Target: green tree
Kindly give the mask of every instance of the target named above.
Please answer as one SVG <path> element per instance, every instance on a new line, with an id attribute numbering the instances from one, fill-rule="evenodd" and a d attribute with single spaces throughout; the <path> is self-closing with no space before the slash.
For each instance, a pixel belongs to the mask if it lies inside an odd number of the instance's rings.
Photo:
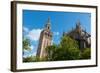
<path id="1" fill-rule="evenodd" d="M 79 49 L 77 41 L 76 41 L 68 36 L 63 36 L 65 37 L 62 37 L 59 48 L 57 49 L 56 54 L 58 55 L 55 56 L 55 60 L 74 60 L 79 59 L 80 50 Z"/>
<path id="2" fill-rule="evenodd" d="M 59 45 L 54 45 L 47 47 L 48 56 L 46 57 L 49 59 L 46 59 L 51 61 L 54 60 L 52 61 L 63 60 L 75 60 L 80 58 L 80 52 L 79 47 L 77 41 L 74 40 L 68 36 L 64 36 L 64 38 L 63 36 Z"/>
<path id="3" fill-rule="evenodd" d="M 24 38 L 23 41 L 23 49 L 26 50 L 31 50 L 30 46 L 29 48 L 30 44 L 30 40 L 26 38 Z"/>
<path id="4" fill-rule="evenodd" d="M 26 38 L 24 38 L 22 44 L 23 42 L 23 55 L 24 55 L 26 50 L 29 51 L 31 51 L 30 44 L 31 46 L 30 40 Z M 27 58 L 23 58 L 23 60 L 31 59 L 29 57 Z"/>
<path id="5" fill-rule="evenodd" d="M 84 52 L 81 52 L 81 59 L 90 59 L 91 57 L 91 49 L 90 48 L 86 48 L 82 51 Z"/>
<path id="6" fill-rule="evenodd" d="M 64 61 L 64 59 L 67 60 L 74 60 L 79 59 L 80 50 L 79 49 L 78 42 L 77 41 L 73 39 L 68 36 L 63 36 L 61 40 L 60 45 L 61 49 L 60 47 L 60 53 L 62 54 L 59 54 Z M 62 51 L 61 52 L 61 50 L 62 50 Z"/>
<path id="7" fill-rule="evenodd" d="M 36 62 L 37 60 L 36 56 L 28 56 L 30 57 L 23 58 L 23 62 Z"/>
<path id="8" fill-rule="evenodd" d="M 68 36 L 63 36 L 60 43 L 61 47 L 66 48 L 79 48 L 78 43 L 77 41 L 73 39 Z"/>
<path id="9" fill-rule="evenodd" d="M 46 47 L 46 49 L 47 55 L 46 60 L 50 61 L 54 60 L 55 53 L 58 47 L 56 47 L 58 46 L 54 44 L 51 46 Z"/>

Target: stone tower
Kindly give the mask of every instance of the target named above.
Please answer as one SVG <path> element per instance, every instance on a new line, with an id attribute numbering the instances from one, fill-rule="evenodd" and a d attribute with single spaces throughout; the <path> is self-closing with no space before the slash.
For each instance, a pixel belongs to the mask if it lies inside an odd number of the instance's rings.
<path id="1" fill-rule="evenodd" d="M 45 50 L 46 47 L 51 45 L 52 41 L 52 35 L 51 28 L 50 24 L 51 26 L 50 19 L 49 17 L 47 21 L 47 22 L 43 30 L 41 31 L 40 36 L 38 47 L 37 51 L 37 55 L 39 58 L 43 58 L 47 56 L 46 49 Z"/>

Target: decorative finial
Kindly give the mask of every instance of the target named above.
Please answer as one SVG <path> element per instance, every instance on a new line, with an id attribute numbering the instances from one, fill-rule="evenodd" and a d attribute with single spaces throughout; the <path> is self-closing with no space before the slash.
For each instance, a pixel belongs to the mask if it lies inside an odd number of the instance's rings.
<path id="1" fill-rule="evenodd" d="M 81 28 L 81 24 L 79 19 L 76 24 L 76 28 Z"/>
<path id="2" fill-rule="evenodd" d="M 86 27 L 85 29 L 85 35 L 86 33 Z"/>
<path id="3" fill-rule="evenodd" d="M 72 26 L 72 32 L 74 28 Z"/>
<path id="4" fill-rule="evenodd" d="M 77 23 L 78 26 L 82 25 L 80 24 L 80 20 L 78 20 Z"/>
<path id="5" fill-rule="evenodd" d="M 46 26 L 49 25 L 50 25 L 50 17 L 48 17 L 47 21 Z"/>
<path id="6" fill-rule="evenodd" d="M 50 17 L 48 17 L 48 19 L 47 23 L 50 23 Z"/>
<path id="7" fill-rule="evenodd" d="M 47 22 L 45 26 L 45 28 L 50 30 L 51 29 L 50 24 L 51 24 L 50 21 L 50 17 L 48 17 Z"/>

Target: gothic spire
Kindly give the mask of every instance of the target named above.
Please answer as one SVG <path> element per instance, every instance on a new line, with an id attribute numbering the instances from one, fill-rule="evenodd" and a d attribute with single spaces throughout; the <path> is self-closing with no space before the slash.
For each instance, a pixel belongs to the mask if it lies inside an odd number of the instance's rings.
<path id="1" fill-rule="evenodd" d="M 48 19 L 47 23 L 50 24 L 50 17 L 48 17 Z"/>
<path id="2" fill-rule="evenodd" d="M 46 25 L 50 25 L 51 23 L 50 22 L 50 18 L 49 16 L 46 24 Z"/>
<path id="3" fill-rule="evenodd" d="M 50 17 L 48 17 L 47 24 L 46 22 L 45 28 L 50 30 L 51 26 L 49 25 L 51 25 L 50 21 Z"/>
<path id="4" fill-rule="evenodd" d="M 76 24 L 76 28 L 81 28 L 81 24 L 79 20 L 78 20 Z"/>

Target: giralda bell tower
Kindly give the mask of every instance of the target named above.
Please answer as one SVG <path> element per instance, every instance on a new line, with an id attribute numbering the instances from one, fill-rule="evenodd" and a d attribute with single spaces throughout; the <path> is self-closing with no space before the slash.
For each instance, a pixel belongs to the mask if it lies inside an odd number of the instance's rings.
<path id="1" fill-rule="evenodd" d="M 51 45 L 52 43 L 52 36 L 51 27 L 50 18 L 48 18 L 47 22 L 44 28 L 41 32 L 38 46 L 37 55 L 39 58 L 43 58 L 47 56 L 46 47 Z"/>

